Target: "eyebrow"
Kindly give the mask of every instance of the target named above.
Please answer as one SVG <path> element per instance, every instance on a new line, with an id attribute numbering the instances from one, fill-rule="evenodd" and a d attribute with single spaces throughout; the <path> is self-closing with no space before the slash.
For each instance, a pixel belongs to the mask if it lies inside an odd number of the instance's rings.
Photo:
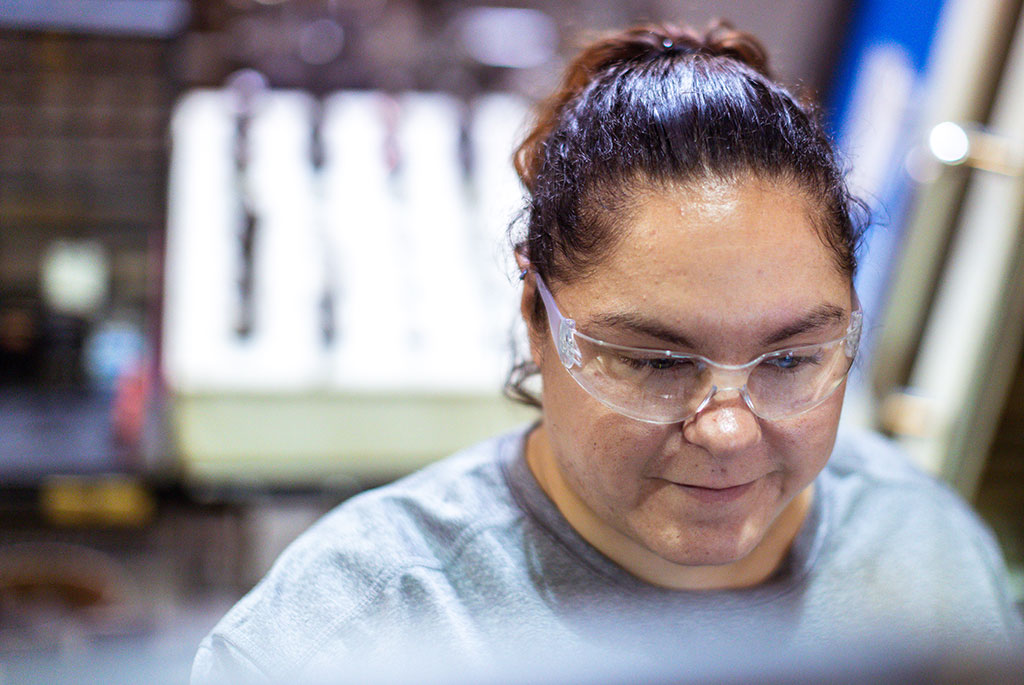
<path id="1" fill-rule="evenodd" d="M 796 321 L 769 335 L 762 340 L 762 344 L 766 346 L 774 345 L 807 332 L 820 330 L 841 322 L 846 318 L 846 312 L 840 307 L 829 304 L 822 304 L 817 307 Z"/>
<path id="2" fill-rule="evenodd" d="M 610 313 L 596 316 L 588 322 L 599 327 L 622 328 L 664 341 L 676 347 L 691 349 L 696 349 L 695 345 L 685 336 L 652 320 L 635 313 Z"/>
<path id="3" fill-rule="evenodd" d="M 657 322 L 632 312 L 597 315 L 588 322 L 597 327 L 622 328 L 664 341 L 674 347 L 697 350 L 698 346 L 688 337 Z M 797 320 L 762 338 L 761 345 L 766 347 L 776 345 L 801 334 L 826 328 L 844 320 L 847 313 L 840 307 L 829 304 L 821 304 Z"/>

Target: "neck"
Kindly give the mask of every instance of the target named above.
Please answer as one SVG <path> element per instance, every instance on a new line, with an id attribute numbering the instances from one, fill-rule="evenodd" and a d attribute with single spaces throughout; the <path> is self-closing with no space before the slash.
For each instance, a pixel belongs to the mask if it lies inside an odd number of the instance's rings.
<path id="1" fill-rule="evenodd" d="M 678 590 L 722 590 L 754 586 L 767 580 L 783 561 L 806 516 L 813 498 L 813 484 L 804 489 L 783 509 L 757 547 L 746 556 L 731 563 L 721 565 L 695 566 L 680 565 L 660 557 L 623 532 L 598 517 L 568 484 L 558 464 L 542 424 L 529 435 L 526 451 L 527 463 L 541 487 L 578 534 L 607 557 L 639 579 L 657 586 Z"/>

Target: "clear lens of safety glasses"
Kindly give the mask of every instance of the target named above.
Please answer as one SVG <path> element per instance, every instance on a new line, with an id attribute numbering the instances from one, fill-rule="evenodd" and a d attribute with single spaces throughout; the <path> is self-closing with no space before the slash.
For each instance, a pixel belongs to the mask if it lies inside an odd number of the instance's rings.
<path id="1" fill-rule="evenodd" d="M 856 353 L 862 322 L 859 306 L 853 310 L 846 334 L 841 338 L 823 343 L 789 348 L 768 353 L 742 365 L 721 364 L 702 356 L 612 344 L 586 335 L 576 330 L 574 321 L 562 315 L 541 277 L 534 273 L 545 308 L 553 340 L 563 365 L 580 386 L 600 402 L 623 415 L 645 422 L 663 424 L 680 422 L 696 414 L 719 391 L 737 391 L 754 414 L 764 419 L 775 420 L 792 417 L 816 407 L 834 393 L 848 373 Z"/>

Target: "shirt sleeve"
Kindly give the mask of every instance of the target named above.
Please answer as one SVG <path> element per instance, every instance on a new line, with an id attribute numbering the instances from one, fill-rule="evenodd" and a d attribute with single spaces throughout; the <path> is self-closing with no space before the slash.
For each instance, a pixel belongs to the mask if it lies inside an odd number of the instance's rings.
<path id="1" fill-rule="evenodd" d="M 271 682 L 266 674 L 261 671 L 245 653 L 227 640 L 214 636 L 208 636 L 201 644 L 194 659 L 190 679 L 190 685 L 233 685 L 237 683 L 244 685 L 254 684 L 261 685 Z"/>

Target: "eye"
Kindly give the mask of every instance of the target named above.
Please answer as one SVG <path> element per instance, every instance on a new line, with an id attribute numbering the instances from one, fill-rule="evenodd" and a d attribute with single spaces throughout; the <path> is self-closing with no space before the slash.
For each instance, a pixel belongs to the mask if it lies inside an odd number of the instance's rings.
<path id="1" fill-rule="evenodd" d="M 781 369 L 792 369 L 798 366 L 802 363 L 802 358 L 796 357 L 793 353 L 789 352 L 781 356 L 769 360 L 770 363 Z"/>
<path id="2" fill-rule="evenodd" d="M 620 354 L 616 356 L 616 361 L 632 370 L 648 373 L 659 372 L 671 372 L 675 373 L 686 372 L 695 365 L 691 359 L 662 356 L 636 356 L 625 354 Z"/>
<path id="3" fill-rule="evenodd" d="M 821 364 L 822 356 L 820 350 L 804 354 L 802 350 L 791 350 L 779 353 L 764 360 L 761 365 L 780 372 L 791 372 L 802 371 Z"/>
<path id="4" fill-rule="evenodd" d="M 637 360 L 644 362 L 646 366 L 654 370 L 666 370 L 674 368 L 685 362 L 675 359 L 665 357 L 667 358 L 657 358 L 642 360 Z"/>

